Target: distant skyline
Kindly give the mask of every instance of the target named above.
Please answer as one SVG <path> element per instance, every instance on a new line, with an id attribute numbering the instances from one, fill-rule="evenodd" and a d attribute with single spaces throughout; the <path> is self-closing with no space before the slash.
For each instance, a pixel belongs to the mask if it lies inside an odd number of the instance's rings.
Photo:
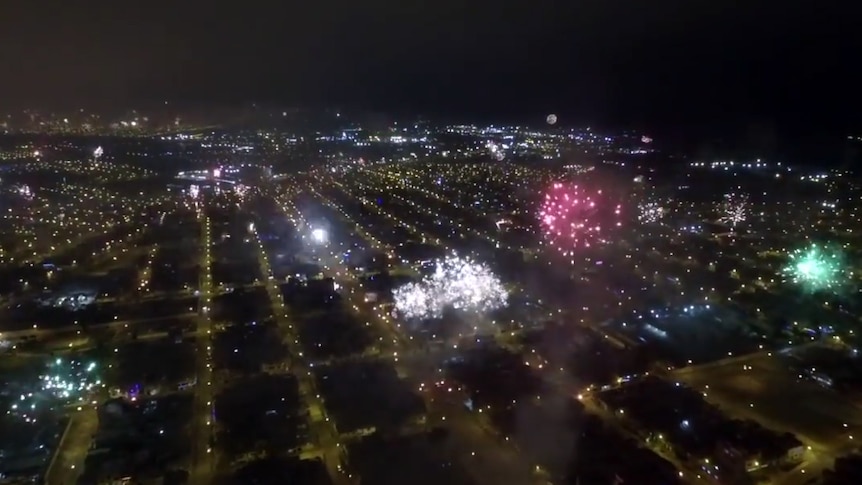
<path id="1" fill-rule="evenodd" d="M 856 59 L 862 35 L 856 31 L 853 12 L 822 3 L 763 1 L 741 2 L 739 6 L 703 0 L 541 2 L 536 0 L 407 2 L 390 0 L 302 2 L 154 2 L 136 3 L 92 1 L 85 8 L 71 3 L 34 0 L 0 5 L 0 108 L 116 108 L 169 101 L 185 105 L 268 103 L 309 107 L 341 105 L 398 114 L 420 112 L 430 115 L 529 118 L 554 111 L 565 121 L 651 127 L 740 126 L 766 130 L 844 131 L 862 127 L 862 69 Z"/>

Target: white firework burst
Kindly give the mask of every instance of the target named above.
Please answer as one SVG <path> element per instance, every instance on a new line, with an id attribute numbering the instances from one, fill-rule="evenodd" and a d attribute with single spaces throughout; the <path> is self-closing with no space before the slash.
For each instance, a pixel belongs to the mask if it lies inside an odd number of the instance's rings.
<path id="1" fill-rule="evenodd" d="M 741 224 L 747 219 L 748 213 L 748 199 L 744 194 L 730 193 L 725 195 L 719 206 L 720 217 L 720 221 L 734 228 Z"/>
<path id="2" fill-rule="evenodd" d="M 487 265 L 454 255 L 437 261 L 435 272 L 419 281 L 404 285 L 394 290 L 393 295 L 396 309 L 401 316 L 410 319 L 429 319 L 442 317 L 444 309 L 451 308 L 465 313 L 482 314 L 506 306 L 508 298 L 508 292 L 499 279 Z"/>
<path id="3" fill-rule="evenodd" d="M 639 211 L 638 214 L 638 221 L 643 224 L 652 224 L 658 222 L 666 215 L 667 211 L 659 202 L 653 201 L 641 202 L 638 206 Z"/>
<path id="4" fill-rule="evenodd" d="M 488 141 L 486 144 L 486 148 L 490 156 L 499 161 L 505 160 L 505 155 L 504 148 L 500 145 L 492 141 Z"/>
<path id="5" fill-rule="evenodd" d="M 245 185 L 241 184 L 238 184 L 234 186 L 234 192 L 240 199 L 244 199 L 247 194 L 249 190 L 249 187 Z"/>

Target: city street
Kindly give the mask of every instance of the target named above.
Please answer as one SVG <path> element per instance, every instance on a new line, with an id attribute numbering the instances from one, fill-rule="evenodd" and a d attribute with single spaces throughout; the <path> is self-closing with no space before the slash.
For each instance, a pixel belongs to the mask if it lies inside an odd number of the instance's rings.
<path id="1" fill-rule="evenodd" d="M 201 235 L 200 257 L 199 312 L 197 316 L 197 339 L 196 361 L 197 383 L 195 387 L 194 416 L 191 439 L 192 451 L 190 478 L 193 484 L 205 485 L 212 482 L 216 465 L 216 455 L 213 449 L 215 442 L 213 378 L 211 355 L 212 355 L 212 325 L 210 312 L 212 305 L 211 240 L 211 227 L 209 218 L 202 216 L 200 225 Z"/>
<path id="2" fill-rule="evenodd" d="M 313 441 L 322 454 L 322 458 L 328 469 L 331 478 L 338 485 L 347 485 L 354 482 L 342 465 L 345 461 L 345 451 L 334 422 L 330 420 L 311 372 L 308 367 L 299 343 L 299 337 L 282 298 L 278 284 L 273 278 L 267 255 L 259 239 L 256 231 L 252 231 L 258 248 L 260 270 L 267 282 L 265 286 L 268 294 L 272 312 L 284 337 L 284 341 L 291 355 L 291 366 L 299 384 L 300 396 L 309 411 L 309 424 Z"/>
<path id="3" fill-rule="evenodd" d="M 82 407 L 81 411 L 72 411 L 69 415 L 69 423 L 63 435 L 58 449 L 46 475 L 46 483 L 53 485 L 76 485 L 78 478 L 84 470 L 84 462 L 90 449 L 92 439 L 98 428 L 98 419 L 96 406 L 88 405 Z"/>

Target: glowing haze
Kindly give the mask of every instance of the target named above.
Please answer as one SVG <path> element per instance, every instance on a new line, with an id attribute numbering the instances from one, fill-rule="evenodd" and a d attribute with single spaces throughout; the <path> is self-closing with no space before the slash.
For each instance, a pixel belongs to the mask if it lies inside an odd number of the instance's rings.
<path id="1" fill-rule="evenodd" d="M 593 191 L 578 185 L 557 182 L 553 184 L 545 194 L 538 215 L 548 244 L 567 256 L 574 254 L 576 250 L 607 242 L 610 235 L 608 231 L 621 225 L 621 206 L 606 203 L 601 190 Z"/>

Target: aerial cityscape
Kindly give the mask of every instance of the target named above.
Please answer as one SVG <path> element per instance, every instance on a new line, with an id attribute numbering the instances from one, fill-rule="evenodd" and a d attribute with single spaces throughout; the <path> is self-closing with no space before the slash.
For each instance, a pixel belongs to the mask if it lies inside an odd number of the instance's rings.
<path id="1" fill-rule="evenodd" d="M 859 341 L 861 180 L 845 169 L 794 166 L 775 160 L 681 159 L 665 162 L 660 142 L 646 133 L 568 127 L 555 115 L 542 116 L 532 127 L 398 122 L 370 129 L 340 111 L 327 111 L 329 129 L 233 128 L 149 126 L 142 116 L 81 131 L 86 120 L 59 124 L 60 131 L 8 125 L 2 148 L 2 285 L 0 463 L 3 483 L 51 483 L 566 484 L 857 483 L 862 433 Z M 282 160 L 310 159 L 306 168 L 290 168 Z"/>
<path id="2" fill-rule="evenodd" d="M 523 0 L 153 2 L 0 2 L 0 468 L 0 485 L 861 485 L 862 481 L 862 87 L 862 34 L 853 2 L 724 2 L 689 0 L 540 2 Z"/>

